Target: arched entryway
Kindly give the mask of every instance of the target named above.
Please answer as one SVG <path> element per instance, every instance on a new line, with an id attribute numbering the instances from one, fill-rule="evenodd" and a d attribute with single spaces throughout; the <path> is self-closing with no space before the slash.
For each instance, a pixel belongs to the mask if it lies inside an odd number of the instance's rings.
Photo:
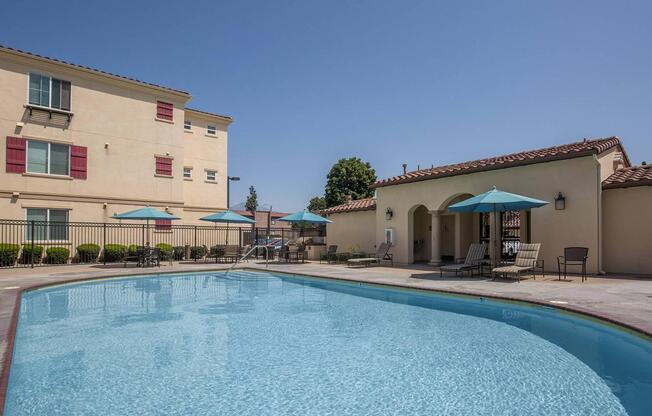
<path id="1" fill-rule="evenodd" d="M 469 247 L 472 243 L 477 241 L 477 232 L 473 232 L 479 229 L 479 220 L 477 216 L 472 213 L 461 213 L 448 211 L 448 207 L 453 204 L 468 199 L 474 195 L 465 193 L 455 195 L 450 197 L 439 207 L 440 219 L 439 223 L 440 227 L 440 259 L 444 262 L 451 262 L 456 259 L 465 257 Z"/>
<path id="2" fill-rule="evenodd" d="M 430 261 L 431 257 L 432 231 L 432 225 L 431 215 L 425 205 L 418 205 L 412 210 L 412 238 L 410 250 L 411 250 L 411 262 L 416 263 L 426 263 Z"/>

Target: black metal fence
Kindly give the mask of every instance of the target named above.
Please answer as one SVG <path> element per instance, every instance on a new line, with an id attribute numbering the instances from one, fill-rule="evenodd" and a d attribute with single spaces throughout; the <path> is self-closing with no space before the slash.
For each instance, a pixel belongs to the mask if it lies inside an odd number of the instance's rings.
<path id="1" fill-rule="evenodd" d="M 242 248 L 253 244 L 279 247 L 293 240 L 323 235 L 323 230 L 306 229 L 229 227 L 213 225 L 167 225 L 140 223 L 116 223 L 58 222 L 9 220 L 0 220 L 0 268 L 27 267 L 82 263 L 104 263 L 117 262 L 132 252 L 136 252 L 138 247 L 147 245 L 159 248 L 165 258 L 178 261 L 202 259 L 214 246 L 234 246 Z"/>

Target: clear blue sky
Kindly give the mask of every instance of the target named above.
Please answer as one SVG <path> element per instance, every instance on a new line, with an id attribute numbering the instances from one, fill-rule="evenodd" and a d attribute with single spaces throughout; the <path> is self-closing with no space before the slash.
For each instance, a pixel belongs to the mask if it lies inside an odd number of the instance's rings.
<path id="1" fill-rule="evenodd" d="M 259 201 L 273 204 L 275 209 L 292 211 L 303 208 L 311 196 L 322 194 L 328 168 L 341 157 L 357 156 L 372 163 L 380 178 L 400 174 L 403 161 L 411 168 L 450 163 L 569 142 L 585 137 L 620 136 L 633 162 L 652 161 L 652 3 L 628 1 L 340 1 L 149 1 L 115 2 L 83 0 L 62 2 L 12 1 L 3 3 L 0 43 L 192 92 L 191 106 L 233 116 L 236 121 L 230 129 L 229 172 L 244 179 L 232 189 L 232 204 L 243 200 L 251 183 L 258 189 Z"/>

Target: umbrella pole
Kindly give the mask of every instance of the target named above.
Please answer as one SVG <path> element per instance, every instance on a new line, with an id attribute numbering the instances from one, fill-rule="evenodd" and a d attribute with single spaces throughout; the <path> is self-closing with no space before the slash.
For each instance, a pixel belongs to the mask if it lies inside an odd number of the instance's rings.
<path id="1" fill-rule="evenodd" d="M 228 246 L 229 229 L 229 221 L 227 221 L 226 224 L 226 233 L 225 242 L 225 246 Z"/>
<path id="2" fill-rule="evenodd" d="M 499 241 L 498 234 L 498 211 L 492 211 L 492 227 L 493 231 L 491 241 L 492 251 L 491 255 L 492 269 L 498 266 L 499 257 L 498 242 Z"/>

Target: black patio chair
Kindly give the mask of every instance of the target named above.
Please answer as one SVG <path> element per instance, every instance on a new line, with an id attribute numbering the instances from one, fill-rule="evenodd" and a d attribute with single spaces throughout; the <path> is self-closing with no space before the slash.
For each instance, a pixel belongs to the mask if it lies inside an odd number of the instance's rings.
<path id="1" fill-rule="evenodd" d="M 564 250 L 564 255 L 557 258 L 558 266 L 558 272 L 559 280 L 561 280 L 562 266 L 563 265 L 564 280 L 567 278 L 567 266 L 581 266 L 581 270 L 582 282 L 587 280 L 586 269 L 586 264 L 588 256 L 588 248 L 584 247 L 566 247 Z"/>

